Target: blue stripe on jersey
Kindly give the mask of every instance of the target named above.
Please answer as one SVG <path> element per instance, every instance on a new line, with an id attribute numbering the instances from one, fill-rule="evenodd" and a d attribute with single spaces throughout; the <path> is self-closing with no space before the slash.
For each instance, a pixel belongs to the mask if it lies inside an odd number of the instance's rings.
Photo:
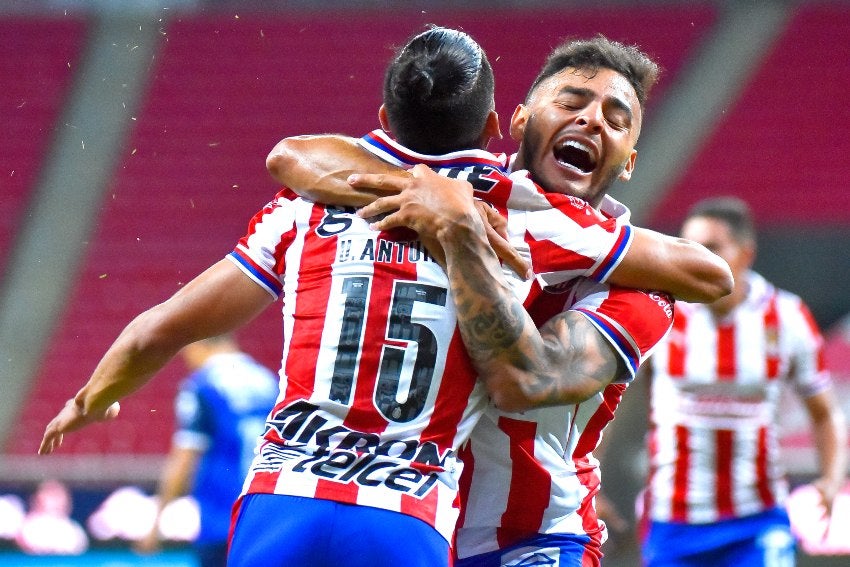
<path id="1" fill-rule="evenodd" d="M 634 235 L 631 225 L 622 225 L 622 229 L 618 240 L 612 250 L 612 252 L 606 259 L 593 273 L 590 277 L 596 281 L 601 282 L 606 281 L 610 274 L 622 259 L 632 240 Z"/>
<path id="2" fill-rule="evenodd" d="M 493 167 L 503 173 L 506 173 L 506 162 L 493 155 L 481 150 L 467 150 L 455 152 L 441 156 L 431 156 L 415 153 L 405 149 L 390 140 L 379 135 L 379 130 L 365 135 L 360 139 L 359 145 L 365 149 L 400 167 L 409 167 L 421 163 L 433 167 L 457 167 L 461 168 L 478 165 Z"/>
<path id="3" fill-rule="evenodd" d="M 639 353 L 637 353 L 630 343 L 619 330 L 598 314 L 585 309 L 575 309 L 589 318 L 594 325 L 606 336 L 608 337 L 623 357 L 630 370 L 631 376 L 634 377 L 637 371 L 639 364 Z"/>
<path id="4" fill-rule="evenodd" d="M 256 264 L 247 254 L 237 248 L 232 251 L 228 256 L 232 260 L 248 275 L 273 295 L 277 298 L 282 294 L 282 285 L 278 279 L 270 275 Z"/>

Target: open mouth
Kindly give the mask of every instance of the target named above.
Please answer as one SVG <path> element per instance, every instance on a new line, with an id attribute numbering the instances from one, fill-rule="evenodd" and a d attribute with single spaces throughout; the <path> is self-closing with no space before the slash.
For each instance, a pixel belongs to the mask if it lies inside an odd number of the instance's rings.
<path id="1" fill-rule="evenodd" d="M 597 165 L 595 156 L 591 148 L 586 145 L 574 140 L 567 140 L 557 144 L 554 148 L 553 153 L 558 162 L 584 173 L 589 173 L 593 171 Z"/>

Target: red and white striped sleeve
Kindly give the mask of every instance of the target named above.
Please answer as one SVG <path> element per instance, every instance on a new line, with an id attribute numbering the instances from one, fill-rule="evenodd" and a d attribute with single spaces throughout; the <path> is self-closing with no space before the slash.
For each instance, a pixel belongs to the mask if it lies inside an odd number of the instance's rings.
<path id="1" fill-rule="evenodd" d="M 292 198 L 294 193 L 286 189 L 277 194 L 273 200 L 253 216 L 249 224 L 247 233 L 240 239 L 234 249 L 227 257 L 250 278 L 276 298 L 280 297 L 283 288 L 282 277 L 284 270 L 284 254 L 296 232 L 296 212 L 298 205 Z"/>
<path id="2" fill-rule="evenodd" d="M 631 381 L 640 365 L 669 332 L 673 324 L 674 301 L 663 292 L 646 291 L 594 283 L 586 280 L 577 287 L 578 294 L 575 302 L 570 309 L 584 315 L 606 338 L 625 361 L 630 374 L 624 381 Z"/>

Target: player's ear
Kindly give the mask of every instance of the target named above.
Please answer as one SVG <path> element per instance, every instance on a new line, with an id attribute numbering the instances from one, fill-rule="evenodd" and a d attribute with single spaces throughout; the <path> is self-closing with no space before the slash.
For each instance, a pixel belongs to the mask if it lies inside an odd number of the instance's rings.
<path id="1" fill-rule="evenodd" d="M 750 241 L 742 244 L 741 249 L 741 253 L 743 256 L 743 260 L 747 268 L 751 268 L 755 262 L 756 254 L 756 245 L 754 241 Z"/>
<path id="2" fill-rule="evenodd" d="M 529 112 L 526 106 L 521 104 L 516 107 L 511 118 L 510 127 L 510 131 L 509 129 L 510 136 L 514 141 L 519 142 L 523 139 L 524 131 L 529 116 Z"/>
<path id="3" fill-rule="evenodd" d="M 378 114 L 379 121 L 383 130 L 389 133 L 391 130 L 389 126 L 389 123 L 386 110 L 385 105 L 382 104 L 379 109 Z"/>
<path id="4" fill-rule="evenodd" d="M 486 148 L 490 141 L 494 139 L 498 140 L 502 139 L 498 115 L 493 109 L 488 115 L 482 134 L 481 147 Z"/>
<path id="5" fill-rule="evenodd" d="M 632 173 L 634 169 L 637 155 L 637 150 L 633 149 L 622 171 L 618 177 L 619 180 L 624 181 L 629 181 L 631 177 Z"/>

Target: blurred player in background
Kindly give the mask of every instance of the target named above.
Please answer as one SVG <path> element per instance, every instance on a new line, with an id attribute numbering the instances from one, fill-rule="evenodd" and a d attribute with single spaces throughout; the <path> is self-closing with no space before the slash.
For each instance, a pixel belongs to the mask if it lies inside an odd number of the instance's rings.
<path id="1" fill-rule="evenodd" d="M 823 339 L 812 315 L 798 296 L 775 287 L 751 269 L 756 253 L 756 234 L 748 206 L 737 198 L 721 197 L 697 203 L 685 219 L 681 235 L 701 243 L 725 259 L 733 270 L 736 285 L 731 295 L 704 306 L 678 302 L 673 330 L 651 360 L 650 474 L 644 496 L 644 513 L 647 523 L 642 556 L 649 567 L 712 566 L 791 566 L 795 559 L 794 543 L 783 504 L 787 491 L 779 461 L 776 416 L 781 387 L 790 386 L 801 397 L 811 419 L 821 475 L 814 483 L 820 493 L 825 514 L 829 515 L 832 502 L 844 482 L 847 463 L 845 419 L 835 399 L 822 354 Z"/>
<path id="2" fill-rule="evenodd" d="M 191 373 L 181 385 L 175 403 L 177 427 L 159 484 L 157 496 L 157 520 L 148 536 L 137 543 L 136 549 L 147 554 L 160 548 L 159 520 L 165 507 L 175 499 L 188 493 L 192 495 L 198 504 L 200 516 L 200 531 L 193 545 L 201 567 L 223 567 L 226 563 L 230 515 L 253 456 L 258 439 L 263 432 L 266 418 L 278 395 L 277 376 L 241 350 L 231 335 L 222 335 L 192 343 L 182 349 L 181 354 Z"/>

